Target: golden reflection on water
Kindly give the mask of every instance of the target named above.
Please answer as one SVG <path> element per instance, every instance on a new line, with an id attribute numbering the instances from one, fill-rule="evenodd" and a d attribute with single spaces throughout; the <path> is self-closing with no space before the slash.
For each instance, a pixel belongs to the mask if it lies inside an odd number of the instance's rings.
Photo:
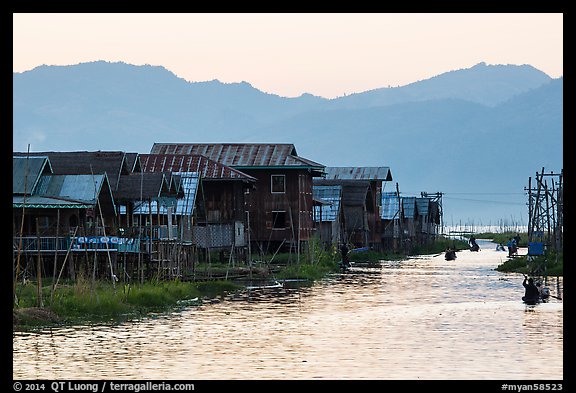
<path id="1" fill-rule="evenodd" d="M 350 274 L 337 274 L 310 287 L 250 292 L 230 297 L 219 303 L 187 308 L 181 311 L 117 325 L 54 329 L 40 333 L 15 333 L 13 341 L 13 379 L 380 379 L 384 380 L 401 379 L 540 379 L 561 380 L 563 376 L 563 303 L 557 300 L 527 308 L 520 300 L 523 292 L 521 275 L 497 273 L 493 269 L 501 262 L 502 254 L 485 248 L 480 253 L 460 252 L 456 261 L 446 262 L 442 255 L 416 258 L 400 262 L 385 262 L 378 268 L 356 267 Z"/>

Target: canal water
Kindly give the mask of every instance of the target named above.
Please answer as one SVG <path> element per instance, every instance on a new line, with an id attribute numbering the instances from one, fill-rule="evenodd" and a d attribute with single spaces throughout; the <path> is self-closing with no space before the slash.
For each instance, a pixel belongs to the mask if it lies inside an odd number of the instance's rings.
<path id="1" fill-rule="evenodd" d="M 495 272 L 494 267 L 506 260 L 506 253 L 497 251 L 493 243 L 478 241 L 482 248 L 479 252 L 461 251 L 455 261 L 445 261 L 443 254 L 417 257 L 395 262 L 382 261 L 378 266 L 355 266 L 349 273 L 332 275 L 309 286 L 298 287 L 288 281 L 284 288 L 257 289 L 230 296 L 222 301 L 187 307 L 181 310 L 121 324 L 58 328 L 32 333 L 13 333 L 13 379 L 73 379 L 178 380 L 283 379 L 461 380 L 497 379 L 514 380 L 563 380 L 563 302 L 553 298 L 547 303 L 530 306 L 522 304 L 522 275 Z M 562 278 L 549 280 L 552 296 L 562 292 Z"/>

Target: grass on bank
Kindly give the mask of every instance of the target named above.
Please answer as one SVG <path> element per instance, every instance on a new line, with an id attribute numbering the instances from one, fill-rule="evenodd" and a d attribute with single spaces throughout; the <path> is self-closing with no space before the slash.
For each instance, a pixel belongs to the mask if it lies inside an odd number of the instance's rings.
<path id="1" fill-rule="evenodd" d="M 180 301 L 202 297 L 214 298 L 244 288 L 230 281 L 222 280 L 198 281 L 167 281 L 153 280 L 142 284 L 136 283 L 126 284 L 119 281 L 114 288 L 110 281 L 93 281 L 79 274 L 76 280 L 60 283 L 51 301 L 51 278 L 43 279 L 42 298 L 45 307 L 37 308 L 37 284 L 33 282 L 17 286 L 18 305 L 14 309 L 14 325 L 21 327 L 59 323 L 66 324 L 117 321 L 121 321 L 144 316 L 148 313 L 165 311 L 178 306 Z M 329 273 L 339 271 L 340 254 L 336 247 L 326 250 L 316 242 L 310 242 L 309 248 L 302 250 L 299 262 L 295 262 L 295 254 L 281 254 L 264 257 L 264 265 L 270 267 L 270 260 L 278 270 L 270 278 L 283 279 L 303 279 L 314 281 L 323 278 Z M 406 258 L 406 253 L 382 253 L 374 251 L 350 253 L 351 262 L 374 262 L 382 260 L 396 260 Z M 467 243 L 439 237 L 432 245 L 412 250 L 411 254 L 429 254 L 443 252 L 449 246 L 461 249 L 467 247 Z M 199 263 L 197 271 L 204 271 L 214 269 L 220 273 L 224 272 L 228 265 L 215 263 L 208 266 Z M 29 319 L 25 310 L 34 310 Z"/>
<path id="2" fill-rule="evenodd" d="M 38 299 L 36 283 L 32 282 L 18 287 L 17 292 L 19 301 L 14 314 L 16 325 L 41 325 L 56 320 L 62 324 L 68 324 L 90 322 L 103 322 L 113 320 L 120 321 L 143 316 L 150 312 L 161 312 L 178 306 L 179 301 L 191 299 L 198 297 L 216 297 L 228 292 L 232 292 L 242 287 L 229 281 L 192 282 L 172 281 L 153 281 L 140 284 L 130 284 L 116 283 L 115 289 L 109 281 L 98 280 L 93 283 L 81 276 L 74 282 L 59 286 L 51 300 L 51 286 L 47 280 L 48 285 L 43 286 L 42 291 L 43 306 L 50 320 L 46 321 L 41 318 L 26 318 L 27 313 L 18 311 L 29 309 L 38 309 Z"/>
<path id="3" fill-rule="evenodd" d="M 563 276 L 563 251 L 557 252 L 553 250 L 547 250 L 544 255 L 533 257 L 529 260 L 527 256 L 520 256 L 509 259 L 498 266 L 495 270 L 502 272 L 514 272 L 529 275 L 544 276 L 542 275 L 559 276 Z M 521 233 L 517 232 L 507 231 L 509 232 L 497 233 L 490 232 L 475 234 L 476 239 L 490 239 L 495 243 L 507 246 L 508 241 L 518 235 L 520 236 L 519 247 L 528 247 L 528 235 L 525 231 Z"/>
<path id="4" fill-rule="evenodd" d="M 524 232 L 523 233 L 515 232 L 508 231 L 508 232 L 497 233 L 493 232 L 487 232 L 479 233 L 474 235 L 476 239 L 489 239 L 495 243 L 500 244 L 506 245 L 510 239 L 514 238 L 517 235 L 519 235 L 520 239 L 518 246 L 521 247 L 528 247 L 528 234 Z"/>
<path id="5" fill-rule="evenodd" d="M 512 258 L 499 265 L 495 270 L 502 272 L 514 272 L 534 276 L 542 276 L 546 275 L 551 276 L 563 276 L 563 252 L 556 253 L 551 251 L 544 255 L 535 257 L 533 257 L 530 261 L 527 256 L 521 256 Z"/>

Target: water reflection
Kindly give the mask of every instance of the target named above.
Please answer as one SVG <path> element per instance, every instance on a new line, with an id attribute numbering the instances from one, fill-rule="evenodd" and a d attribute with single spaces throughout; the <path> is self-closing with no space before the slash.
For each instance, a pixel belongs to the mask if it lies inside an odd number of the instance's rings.
<path id="1" fill-rule="evenodd" d="M 563 304 L 556 299 L 529 309 L 519 300 L 523 293 L 521 276 L 494 272 L 502 254 L 487 248 L 478 253 L 460 252 L 457 261 L 447 261 L 440 255 L 383 263 L 376 267 L 355 267 L 348 274 L 336 274 L 309 287 L 290 287 L 253 290 L 231 296 L 218 303 L 187 307 L 181 311 L 120 325 L 66 328 L 14 335 L 13 376 L 17 379 L 400 379 L 563 379 Z"/>

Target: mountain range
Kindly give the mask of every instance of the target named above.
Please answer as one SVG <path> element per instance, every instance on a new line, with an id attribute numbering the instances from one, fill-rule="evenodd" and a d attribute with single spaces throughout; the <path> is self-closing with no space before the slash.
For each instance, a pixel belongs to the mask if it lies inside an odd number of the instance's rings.
<path id="1" fill-rule="evenodd" d="M 40 66 L 29 71 L 13 74 L 13 151 L 25 151 L 29 143 L 32 151 L 115 150 L 148 153 L 154 142 L 185 142 L 214 143 L 239 142 L 293 143 L 301 156 L 329 166 L 389 166 L 394 179 L 385 191 L 394 191 L 396 182 L 402 195 L 418 195 L 422 192 L 442 192 L 445 224 L 469 223 L 494 224 L 504 221 L 527 225 L 527 197 L 524 191 L 529 177 L 541 170 L 559 172 L 563 167 L 563 78 L 554 79 L 530 65 L 489 65 L 481 63 L 469 68 L 451 71 L 403 86 L 381 88 L 331 99 L 305 94 L 293 99 L 263 92 L 246 83 L 223 83 L 218 81 L 188 82 L 160 66 L 139 66 L 118 62 L 98 61 L 67 66 Z"/>

